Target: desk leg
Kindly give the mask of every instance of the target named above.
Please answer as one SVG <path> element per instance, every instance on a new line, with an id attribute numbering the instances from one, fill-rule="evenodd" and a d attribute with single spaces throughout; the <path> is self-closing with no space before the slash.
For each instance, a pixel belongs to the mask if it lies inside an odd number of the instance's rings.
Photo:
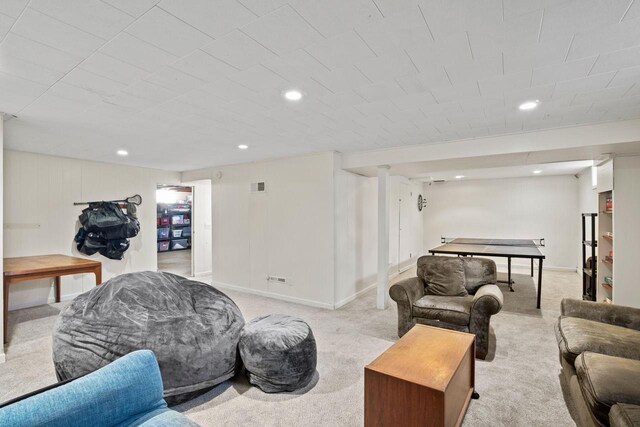
<path id="1" fill-rule="evenodd" d="M 539 258 L 538 275 L 538 282 L 537 303 L 537 309 L 540 309 L 541 303 L 541 294 L 542 282 L 542 278 L 543 260 Z"/>
<path id="2" fill-rule="evenodd" d="M 102 282 L 102 270 L 101 266 L 99 266 L 94 269 L 95 280 L 96 282 L 96 286 L 100 285 Z"/>
<path id="3" fill-rule="evenodd" d="M 60 291 L 61 283 L 61 277 L 56 275 L 55 280 L 54 290 L 55 294 L 55 302 L 58 303 L 60 302 L 61 298 L 61 289 Z"/>
<path id="4" fill-rule="evenodd" d="M 511 257 L 508 257 L 508 282 L 509 290 L 512 292 L 514 292 L 512 279 L 511 276 Z"/>
<path id="5" fill-rule="evenodd" d="M 534 260 L 535 259 L 531 258 L 531 277 L 534 277 Z"/>
<path id="6" fill-rule="evenodd" d="M 3 320 L 3 343 L 8 343 L 8 309 L 9 287 L 9 280 L 5 277 L 3 281 L 3 315 L 4 313 Z"/>

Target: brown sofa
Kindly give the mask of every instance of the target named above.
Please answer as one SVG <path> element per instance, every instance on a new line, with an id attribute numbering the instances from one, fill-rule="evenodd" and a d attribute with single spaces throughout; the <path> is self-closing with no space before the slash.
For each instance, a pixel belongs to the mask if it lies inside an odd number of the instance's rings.
<path id="1" fill-rule="evenodd" d="M 577 410 L 577 423 L 581 426 L 640 426 L 640 364 L 640 309 L 616 305 L 569 299 L 564 299 L 561 304 L 561 315 L 557 321 L 555 331 L 559 349 L 563 376 L 569 386 L 570 395 Z"/>
<path id="2" fill-rule="evenodd" d="M 497 278 L 496 265 L 492 260 L 480 258 L 431 256 L 424 256 L 417 259 L 417 277 L 406 279 L 395 284 L 389 290 L 390 296 L 398 304 L 398 335 L 401 337 L 417 323 L 472 333 L 476 335 L 476 356 L 481 359 L 486 358 L 489 344 L 490 317 L 501 310 L 503 303 L 503 294 L 496 285 Z"/>

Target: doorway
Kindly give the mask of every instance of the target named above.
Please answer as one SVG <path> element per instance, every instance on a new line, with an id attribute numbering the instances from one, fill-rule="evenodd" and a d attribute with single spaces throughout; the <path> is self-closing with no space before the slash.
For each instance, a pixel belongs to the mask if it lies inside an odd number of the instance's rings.
<path id="1" fill-rule="evenodd" d="M 165 186 L 159 185 L 156 192 L 157 212 L 157 262 L 159 271 L 173 273 L 185 277 L 193 277 L 192 262 L 193 188 L 185 186 Z"/>

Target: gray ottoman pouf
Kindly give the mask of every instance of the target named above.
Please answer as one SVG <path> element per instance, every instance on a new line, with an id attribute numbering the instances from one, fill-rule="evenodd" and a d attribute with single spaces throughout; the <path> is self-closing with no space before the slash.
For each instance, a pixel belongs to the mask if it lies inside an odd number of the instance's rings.
<path id="1" fill-rule="evenodd" d="M 315 372 L 317 360 L 317 354 L 316 343 L 309 325 L 300 319 L 290 316 L 278 314 L 274 314 L 256 318 L 245 325 L 241 333 L 239 345 L 239 351 L 246 370 L 249 382 L 257 386 L 267 393 L 290 391 L 294 391 L 304 387 L 311 381 Z"/>
<path id="2" fill-rule="evenodd" d="M 237 347 L 244 319 L 239 309 L 229 297 L 211 286 L 168 273 L 142 272 L 120 275 L 77 297 L 60 314 L 55 324 L 53 334 L 53 359 L 58 379 L 65 380 L 91 372 L 135 350 L 148 349 L 153 351 L 159 364 L 164 386 L 164 396 L 169 404 L 176 404 L 190 399 L 235 375 L 240 366 Z"/>

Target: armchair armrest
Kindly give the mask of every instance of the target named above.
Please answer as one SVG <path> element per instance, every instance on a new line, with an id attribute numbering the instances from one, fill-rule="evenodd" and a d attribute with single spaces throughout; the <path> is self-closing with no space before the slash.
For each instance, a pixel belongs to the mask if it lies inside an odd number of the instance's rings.
<path id="1" fill-rule="evenodd" d="M 488 284 L 480 287 L 474 296 L 470 313 L 469 332 L 476 335 L 476 356 L 481 359 L 485 359 L 488 353 L 490 336 L 490 320 L 491 316 L 498 313 L 501 309 L 503 305 L 503 295 L 497 285 L 493 284 Z"/>
<path id="2" fill-rule="evenodd" d="M 576 317 L 636 330 L 640 330 L 640 308 L 636 308 L 610 304 L 564 298 L 561 303 L 561 314 L 570 317 Z"/>
<path id="3" fill-rule="evenodd" d="M 425 285 L 423 280 L 418 277 L 408 278 L 395 284 L 389 289 L 389 293 L 392 299 L 397 302 L 398 322 L 398 335 L 401 337 L 413 327 L 415 323 L 413 319 L 413 304 L 419 299 L 424 296 L 424 289 Z"/>
<path id="4" fill-rule="evenodd" d="M 503 306 L 503 295 L 498 286 L 493 284 L 485 285 L 480 287 L 474 296 L 472 306 L 471 313 L 480 312 L 487 316 L 490 316 L 498 313 Z"/>
<path id="5" fill-rule="evenodd" d="M 424 291 L 425 287 L 424 281 L 418 277 L 405 279 L 395 284 L 390 288 L 389 293 L 392 299 L 399 303 L 404 302 L 412 305 L 418 300 L 425 295 Z"/>

